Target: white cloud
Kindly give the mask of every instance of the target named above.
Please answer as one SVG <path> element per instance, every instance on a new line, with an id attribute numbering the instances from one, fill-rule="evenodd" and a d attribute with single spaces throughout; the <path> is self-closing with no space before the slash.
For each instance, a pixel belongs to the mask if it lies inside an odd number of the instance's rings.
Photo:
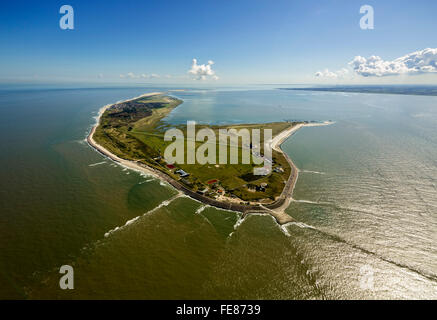
<path id="1" fill-rule="evenodd" d="M 327 69 L 324 69 L 326 70 L 316 72 L 315 75 L 316 77 L 320 78 L 324 77 L 329 78 L 337 78 L 337 74 L 336 74 L 333 72 L 332 72 Z"/>
<path id="2" fill-rule="evenodd" d="M 189 74 L 194 75 L 194 79 L 199 80 L 205 80 L 209 79 L 218 80 L 218 76 L 215 75 L 215 71 L 213 71 L 211 66 L 215 63 L 211 60 L 209 60 L 207 64 L 203 64 L 199 65 L 197 63 L 197 59 L 193 59 L 191 68 L 188 72 Z"/>
<path id="3" fill-rule="evenodd" d="M 124 79 L 129 78 L 131 79 L 138 78 L 140 77 L 136 75 L 132 72 L 128 72 L 127 74 L 120 74 L 120 78 Z"/>
<path id="4" fill-rule="evenodd" d="M 408 75 L 428 73 L 432 73 L 437 72 L 437 49 L 429 48 L 411 53 L 391 61 L 386 61 L 378 56 L 372 56 L 366 59 L 366 58 L 357 55 L 349 64 L 357 74 L 366 77 L 379 77 L 395 75 Z"/>
<path id="5" fill-rule="evenodd" d="M 339 70 L 334 72 L 327 70 L 329 69 L 322 70 L 324 71 L 319 71 L 315 73 L 315 76 L 319 78 L 326 78 L 335 79 L 340 78 L 346 76 L 349 72 L 350 71 L 345 68 L 343 68 Z"/>

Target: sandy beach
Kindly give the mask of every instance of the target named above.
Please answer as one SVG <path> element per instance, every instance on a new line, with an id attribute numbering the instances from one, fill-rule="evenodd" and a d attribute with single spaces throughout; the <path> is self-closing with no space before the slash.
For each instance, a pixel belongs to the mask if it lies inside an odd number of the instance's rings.
<path id="1" fill-rule="evenodd" d="M 304 127 L 324 126 L 332 124 L 334 122 L 324 121 L 326 122 L 318 123 L 300 123 L 294 126 L 293 127 L 283 131 L 277 135 L 272 139 L 271 145 L 272 149 L 279 152 L 284 152 L 280 149 L 280 145 L 287 139 L 301 128 Z"/>
<path id="2" fill-rule="evenodd" d="M 88 144 L 98 151 L 112 160 L 119 163 L 124 166 L 131 169 L 144 173 L 151 175 L 157 178 L 161 178 L 155 171 L 154 169 L 148 167 L 144 167 L 139 165 L 135 162 L 123 159 L 113 154 L 102 146 L 98 144 L 93 138 L 94 133 L 99 124 L 101 117 L 106 110 L 110 107 L 116 104 L 131 101 L 143 97 L 157 95 L 162 94 L 162 92 L 154 92 L 145 94 L 129 99 L 106 105 L 99 109 L 95 124 L 92 128 L 87 138 Z"/>
<path id="3" fill-rule="evenodd" d="M 321 123 L 300 123 L 290 128 L 283 131 L 274 137 L 271 142 L 271 148 L 276 151 L 282 153 L 286 159 L 292 169 L 292 172 L 287 183 L 282 192 L 279 198 L 283 200 L 281 205 L 272 209 L 267 209 L 271 211 L 271 213 L 281 225 L 293 221 L 294 220 L 287 218 L 291 216 L 285 213 L 285 210 L 293 199 L 292 196 L 299 174 L 299 170 L 290 157 L 282 150 L 281 145 L 291 136 L 296 132 L 303 127 L 307 127 L 324 126 L 333 124 L 334 122 L 326 121 Z"/>

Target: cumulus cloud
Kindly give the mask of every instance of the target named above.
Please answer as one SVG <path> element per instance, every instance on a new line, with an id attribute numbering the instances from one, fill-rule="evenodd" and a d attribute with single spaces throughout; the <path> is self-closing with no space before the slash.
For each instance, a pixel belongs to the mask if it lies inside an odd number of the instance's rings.
<path id="1" fill-rule="evenodd" d="M 414 52 L 391 61 L 387 61 L 378 56 L 372 56 L 367 59 L 361 56 L 356 56 L 349 64 L 357 74 L 366 77 L 379 77 L 395 75 L 410 75 L 437 72 L 437 49 L 428 48 L 423 50 Z"/>
<path id="2" fill-rule="evenodd" d="M 322 70 L 324 71 L 319 71 L 315 73 L 315 76 L 319 78 L 324 78 L 335 79 L 343 77 L 349 73 L 349 70 L 345 69 L 347 68 L 343 68 L 339 70 L 334 72 L 327 70 L 329 69 Z"/>
<path id="3" fill-rule="evenodd" d="M 139 76 L 134 74 L 133 72 L 129 72 L 126 74 L 120 74 L 120 78 L 124 79 L 128 78 L 132 79 L 139 78 Z"/>
<path id="4" fill-rule="evenodd" d="M 187 72 L 195 77 L 194 78 L 194 79 L 199 80 L 204 80 L 211 79 L 218 80 L 218 76 L 215 75 L 215 71 L 213 70 L 212 69 L 212 65 L 215 63 L 211 60 L 209 60 L 207 64 L 203 64 L 199 65 L 197 63 L 197 59 L 193 59 L 191 69 Z"/>

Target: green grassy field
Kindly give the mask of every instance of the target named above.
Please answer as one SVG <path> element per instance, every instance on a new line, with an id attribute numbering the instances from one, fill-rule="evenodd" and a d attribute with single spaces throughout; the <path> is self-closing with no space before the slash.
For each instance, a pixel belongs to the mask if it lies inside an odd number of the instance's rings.
<path id="1" fill-rule="evenodd" d="M 226 142 L 218 139 L 213 142 L 216 153 L 216 164 L 186 164 L 174 164 L 170 169 L 164 159 L 164 151 L 171 141 L 164 141 L 164 132 L 172 126 L 161 121 L 173 109 L 183 102 L 179 99 L 164 95 L 155 95 L 113 105 L 105 111 L 95 132 L 94 137 L 95 141 L 117 156 L 129 160 L 139 161 L 164 172 L 193 190 L 199 192 L 203 192 L 207 196 L 214 198 L 223 195 L 245 202 L 270 202 L 280 195 L 291 172 L 291 168 L 282 154 L 273 150 L 273 172 L 265 176 L 253 176 L 253 168 L 263 166 L 252 163 L 242 164 L 242 153 L 244 148 L 250 152 L 249 147 L 244 147 L 240 138 L 237 145 L 227 147 L 228 160 L 232 149 L 238 153 L 238 164 L 219 164 L 218 158 L 220 145 Z M 263 124 L 244 124 L 224 126 L 209 126 L 219 138 L 219 129 L 246 129 L 250 131 L 254 129 L 271 129 L 273 136 L 295 124 L 288 122 L 275 122 Z M 184 133 L 184 147 L 186 152 L 187 144 L 187 130 L 186 125 L 175 126 Z M 179 168 L 190 174 L 188 177 L 182 178 L 176 172 Z M 196 125 L 196 131 L 207 127 L 204 125 Z M 195 142 L 196 150 L 205 142 Z M 261 146 L 263 143 L 263 136 L 261 135 Z M 264 152 L 262 146 L 260 152 Z"/>

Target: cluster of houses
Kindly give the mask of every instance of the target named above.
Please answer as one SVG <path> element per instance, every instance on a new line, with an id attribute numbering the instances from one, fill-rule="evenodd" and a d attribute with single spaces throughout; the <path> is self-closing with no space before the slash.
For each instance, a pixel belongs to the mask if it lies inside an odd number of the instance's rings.
<path id="1" fill-rule="evenodd" d="M 175 173 L 180 175 L 181 178 L 185 178 L 189 176 L 190 174 L 181 169 L 179 169 L 175 171 Z M 176 168 L 175 167 L 173 164 L 172 164 L 167 164 L 166 167 L 171 170 Z"/>
<path id="2" fill-rule="evenodd" d="M 207 181 L 207 185 L 208 183 L 209 187 L 207 187 L 202 190 L 198 190 L 197 193 L 204 195 L 209 191 L 211 196 L 216 197 L 219 195 L 223 195 L 225 193 L 221 186 L 220 188 L 219 180 L 215 179 L 214 179 Z"/>
<path id="3" fill-rule="evenodd" d="M 279 173 L 283 173 L 284 171 L 284 169 L 280 166 L 276 166 L 278 167 L 274 167 L 273 170 L 275 172 Z"/>
<path id="4" fill-rule="evenodd" d="M 225 191 L 223 189 L 220 185 L 218 179 L 213 179 L 208 181 L 207 180 L 208 187 L 199 188 L 196 192 L 202 195 L 208 195 L 214 197 L 216 197 L 220 195 L 224 195 Z M 190 174 L 182 169 L 178 169 L 173 172 L 180 176 L 183 183 L 187 185 L 193 186 L 193 183 L 186 179 Z M 264 182 L 258 185 L 248 185 L 248 189 L 254 189 L 258 192 L 265 192 L 268 184 Z M 274 166 L 273 171 L 277 173 L 283 173 L 284 169 L 280 166 Z M 173 164 L 166 164 L 166 166 L 170 171 L 176 168 Z M 267 175 L 270 172 L 266 172 Z M 232 196 L 232 194 L 229 195 Z"/>
<path id="5" fill-rule="evenodd" d="M 210 192 L 212 196 L 222 195 L 226 192 L 220 187 L 219 182 L 216 178 L 207 182 L 209 186 L 202 189 L 199 189 L 196 191 L 198 194 L 205 195 Z M 191 182 L 187 179 L 186 178 L 190 176 L 190 174 L 182 169 L 178 169 L 173 172 L 177 174 L 181 177 L 180 181 L 189 186 L 193 186 L 193 183 Z M 170 164 L 166 164 L 166 167 L 171 171 L 176 168 L 174 165 Z"/>
<path id="6" fill-rule="evenodd" d="M 255 187 L 256 191 L 263 192 L 265 192 L 266 191 L 266 187 L 269 185 L 266 183 L 261 183 L 260 185 Z"/>
<path id="7" fill-rule="evenodd" d="M 250 184 L 247 185 L 248 189 L 254 190 L 258 192 L 265 192 L 267 187 L 268 187 L 268 184 L 266 183 L 261 183 L 260 185 L 256 185 Z"/>

